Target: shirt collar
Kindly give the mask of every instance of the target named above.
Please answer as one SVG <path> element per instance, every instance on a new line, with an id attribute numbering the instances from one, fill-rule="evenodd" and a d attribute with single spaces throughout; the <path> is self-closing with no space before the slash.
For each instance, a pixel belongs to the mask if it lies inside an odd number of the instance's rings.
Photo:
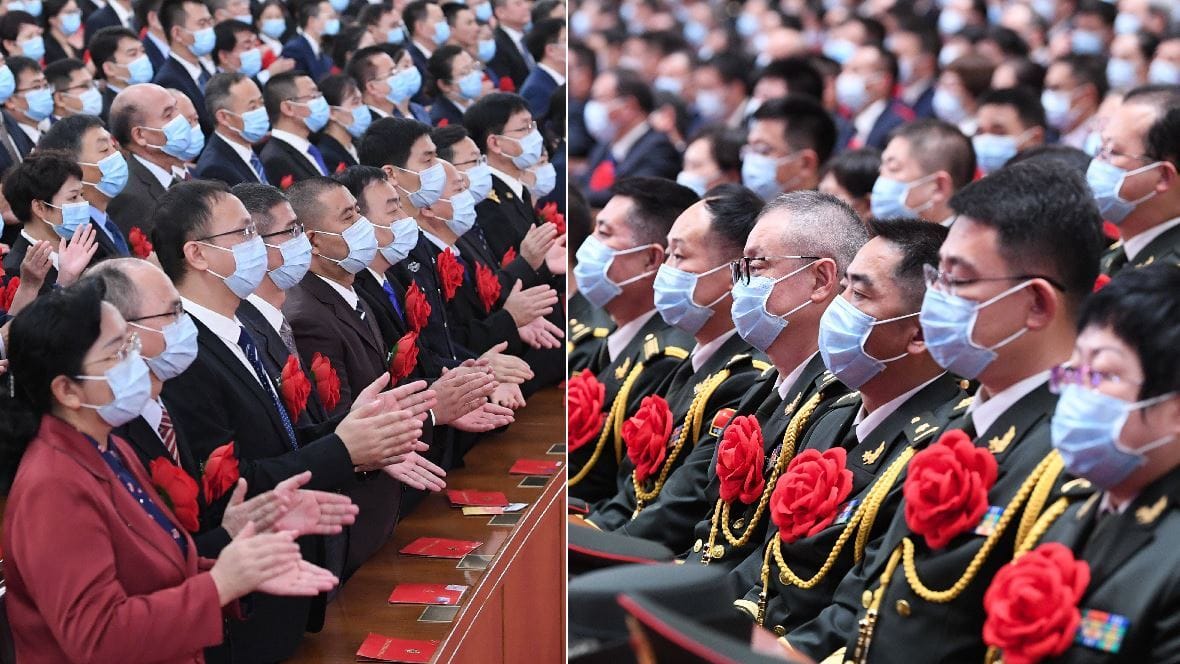
<path id="1" fill-rule="evenodd" d="M 489 166 L 489 169 L 492 174 L 502 180 L 518 198 L 523 196 L 523 183 L 518 179 L 498 169 Z"/>
<path id="2" fill-rule="evenodd" d="M 132 28 L 134 15 L 132 10 L 125 9 L 119 2 L 110 2 L 109 5 L 119 20 L 123 27 Z"/>
<path id="3" fill-rule="evenodd" d="M 22 227 L 20 234 L 30 245 L 29 249 L 31 250 L 34 245 L 39 241 L 34 238 Z M 54 268 L 55 269 L 59 269 L 59 257 L 56 250 L 51 250 L 51 262 Z"/>
<path id="4" fill-rule="evenodd" d="M 310 141 L 285 130 L 275 129 L 271 132 L 271 137 L 287 143 L 296 149 L 301 153 L 306 155 L 310 146 Z"/>
<path id="5" fill-rule="evenodd" d="M 543 63 L 538 63 L 538 67 L 554 79 L 558 86 L 565 84 L 566 80 L 564 74 Z"/>
<path id="6" fill-rule="evenodd" d="M 883 423 L 885 419 L 919 392 L 940 378 L 944 374 L 939 375 L 919 385 L 879 407 L 870 413 L 866 412 L 862 404 L 855 419 L 857 440 L 862 443 L 879 426 Z"/>
<path id="7" fill-rule="evenodd" d="M 375 270 L 370 267 L 364 268 L 374 277 L 379 285 L 384 286 L 387 281 L 386 275 L 381 272 Z"/>
<path id="8" fill-rule="evenodd" d="M 163 409 L 159 399 L 149 399 L 145 404 L 141 414 L 145 421 L 150 425 L 152 429 L 158 431 L 162 419 Z"/>
<path id="9" fill-rule="evenodd" d="M 501 23 L 500 27 L 512 40 L 519 47 L 523 38 L 523 33 L 509 27 Z"/>
<path id="10" fill-rule="evenodd" d="M 457 246 L 448 244 L 440 238 L 424 228 L 420 227 L 420 233 L 425 237 L 441 251 L 449 248 L 456 256 L 460 256 L 460 251 Z"/>
<path id="11" fill-rule="evenodd" d="M 1180 217 L 1176 217 L 1155 226 L 1133 237 L 1124 240 L 1124 249 L 1129 261 L 1134 260 L 1151 242 L 1164 233 L 1180 224 Z"/>
<path id="12" fill-rule="evenodd" d="M 694 373 L 700 370 L 701 367 L 713 357 L 723 344 L 727 342 L 736 333 L 736 329 L 732 329 L 702 346 L 700 345 L 695 346 L 690 356 L 690 359 Z"/>
<path id="13" fill-rule="evenodd" d="M 181 300 L 185 311 L 206 326 L 219 337 L 232 344 L 237 345 L 241 333 L 242 327 L 236 316 L 232 318 L 226 317 L 182 296 Z"/>
<path id="14" fill-rule="evenodd" d="M 303 30 L 299 28 L 298 34 L 305 39 L 305 40 L 309 45 L 316 59 L 320 57 L 321 49 L 318 40 L 314 39 Z"/>
<path id="15" fill-rule="evenodd" d="M 203 72 L 203 67 L 199 64 L 199 58 L 197 63 L 191 63 L 179 57 L 173 53 L 170 57 L 183 67 L 189 75 L 192 80 L 199 85 L 199 81 L 200 77 Z"/>
<path id="16" fill-rule="evenodd" d="M 412 44 L 428 59 L 432 56 L 433 50 L 428 48 L 416 40 L 412 40 Z"/>
<path id="17" fill-rule="evenodd" d="M 253 155 L 252 149 L 234 141 L 229 138 L 219 130 L 214 133 L 221 138 L 224 142 L 230 146 L 233 150 L 242 160 L 245 163 L 253 169 L 253 167 L 250 162 Z"/>
<path id="18" fill-rule="evenodd" d="M 40 141 L 41 132 L 37 125 L 29 125 L 22 122 L 18 122 L 18 127 L 25 132 L 34 145 Z"/>
<path id="19" fill-rule="evenodd" d="M 149 170 L 149 171 L 159 182 L 162 187 L 166 189 L 170 186 L 174 175 L 169 171 L 161 167 L 137 154 L 134 154 L 133 157 Z"/>
<path id="20" fill-rule="evenodd" d="M 657 312 L 654 308 L 635 319 L 619 327 L 607 337 L 608 356 L 613 363 L 638 333 Z"/>
<path id="21" fill-rule="evenodd" d="M 1125 513 L 1127 509 L 1134 501 L 1137 496 L 1132 496 L 1116 507 L 1111 500 L 1109 492 L 1103 492 L 1100 502 L 1098 515 L 1111 514 L 1116 514 L 1121 515 Z"/>
<path id="22" fill-rule="evenodd" d="M 339 294 L 352 309 L 356 309 L 359 301 L 359 297 L 353 289 L 342 285 L 332 280 L 317 274 L 316 277 L 322 280 L 330 286 Z"/>
<path id="23" fill-rule="evenodd" d="M 1044 371 L 1028 377 L 1012 385 L 999 393 L 986 398 L 982 389 L 976 394 L 974 400 L 968 408 L 967 412 L 971 415 L 977 435 L 983 435 L 995 422 L 999 417 L 1023 398 L 1043 384 L 1048 381 L 1050 371 Z"/>
<path id="24" fill-rule="evenodd" d="M 885 112 L 887 105 L 885 98 L 874 102 L 865 107 L 862 111 L 855 116 L 853 123 L 856 130 L 856 135 L 860 138 L 862 142 L 866 141 L 879 117 Z"/>
<path id="25" fill-rule="evenodd" d="M 818 351 L 808 357 L 787 375 L 779 379 L 776 383 L 777 390 L 781 399 L 785 401 L 787 396 L 801 376 L 804 370 L 814 358 Z"/>
<path id="26" fill-rule="evenodd" d="M 941 226 L 949 228 L 957 218 L 957 214 L 953 213 L 945 219 L 939 222 Z"/>
<path id="27" fill-rule="evenodd" d="M 371 105 L 368 105 L 368 108 L 380 118 L 384 118 L 391 117 L 390 114 L 381 109 Z"/>
<path id="28" fill-rule="evenodd" d="M 623 161 L 630 150 L 651 127 L 645 120 L 638 125 L 622 136 L 617 139 L 610 148 L 612 155 L 618 163 Z"/>
<path id="29" fill-rule="evenodd" d="M 165 59 L 171 56 L 171 49 L 169 44 L 149 31 L 147 36 L 162 54 Z"/>
<path id="30" fill-rule="evenodd" d="M 903 87 L 901 95 L 902 100 L 908 105 L 912 107 L 931 87 L 933 83 L 933 78 L 927 77 Z"/>
<path id="31" fill-rule="evenodd" d="M 246 299 L 257 308 L 264 318 L 276 332 L 279 332 L 285 319 L 282 312 L 264 299 L 252 292 Z"/>

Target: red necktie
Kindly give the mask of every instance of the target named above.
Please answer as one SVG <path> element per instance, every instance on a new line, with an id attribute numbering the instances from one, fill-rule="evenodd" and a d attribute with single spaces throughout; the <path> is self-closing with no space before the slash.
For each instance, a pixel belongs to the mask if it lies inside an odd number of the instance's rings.
<path id="1" fill-rule="evenodd" d="M 172 459 L 178 467 L 180 464 L 176 436 L 170 416 L 163 404 L 161 402 L 161 418 L 158 430 L 159 435 Z"/>

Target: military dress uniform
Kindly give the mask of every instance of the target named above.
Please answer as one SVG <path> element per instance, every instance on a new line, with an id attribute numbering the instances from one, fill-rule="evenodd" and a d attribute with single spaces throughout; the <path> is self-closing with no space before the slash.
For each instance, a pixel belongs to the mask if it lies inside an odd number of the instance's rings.
<path id="1" fill-rule="evenodd" d="M 1152 240 L 1140 251 L 1136 255 L 1133 261 L 1129 261 L 1125 248 L 1125 241 L 1121 241 L 1112 246 L 1103 256 L 1100 263 L 1101 273 L 1112 277 L 1127 266 L 1144 267 L 1160 262 L 1174 264 L 1180 264 L 1180 224 L 1166 230 Z M 1180 221 L 1180 217 L 1164 224 L 1173 222 Z"/>
<path id="2" fill-rule="evenodd" d="M 809 431 L 802 447 L 822 452 L 837 445 L 847 450 L 847 468 L 852 474 L 852 488 L 845 501 L 835 507 L 836 518 L 820 532 L 789 543 L 780 538 L 777 528 L 771 525 L 762 546 L 734 571 L 740 587 L 749 589 L 743 598 L 734 603 L 758 622 L 781 636 L 815 617 L 830 604 L 836 587 L 869 545 L 883 536 L 902 498 L 901 474 L 915 451 L 925 448 L 954 416 L 965 410 L 971 401 L 956 378 L 946 373 L 928 382 L 861 438 L 855 429 L 862 402 L 859 393 L 853 392 L 836 402 Z"/>
<path id="3" fill-rule="evenodd" d="M 1028 531 L 1043 508 L 1060 475 L 1063 463 L 1051 446 L 1049 424 L 1057 399 L 1045 381 L 999 415 L 987 430 L 977 435 L 970 412 L 948 425 L 947 430 L 962 429 L 978 447 L 993 453 L 997 466 L 997 478 L 987 496 L 989 508 L 974 529 L 959 534 L 940 549 L 934 550 L 906 524 L 904 499 L 895 512 L 879 548 L 873 551 L 842 580 L 830 605 L 813 620 L 787 635 L 790 645 L 819 661 L 886 662 L 982 662 L 986 651 L 982 640 L 983 596 L 997 569 L 1012 558 L 1017 540 Z"/>
<path id="4" fill-rule="evenodd" d="M 570 376 L 578 374 L 584 370 L 589 370 L 594 374 L 591 365 L 599 356 L 606 343 L 606 339 L 613 330 L 613 324 L 606 327 L 592 327 L 576 319 L 571 318 L 568 325 L 566 346 L 568 367 L 568 372 Z"/>

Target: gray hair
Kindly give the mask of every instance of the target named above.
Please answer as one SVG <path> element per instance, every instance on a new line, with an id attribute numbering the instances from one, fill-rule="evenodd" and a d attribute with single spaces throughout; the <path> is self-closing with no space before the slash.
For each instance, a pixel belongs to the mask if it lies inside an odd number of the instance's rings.
<path id="1" fill-rule="evenodd" d="M 84 278 L 100 280 L 105 288 L 103 299 L 114 306 L 125 320 L 140 316 L 140 299 L 133 275 L 133 271 L 152 264 L 142 259 L 133 257 L 119 257 L 102 261 L 85 271 Z"/>
<path id="2" fill-rule="evenodd" d="M 856 213 L 847 203 L 832 195 L 811 190 L 805 190 L 781 194 L 764 208 L 758 220 L 781 211 L 790 215 L 790 221 L 780 229 L 787 244 L 799 254 L 834 259 L 841 278 L 858 251 L 869 239 L 867 231 Z"/>

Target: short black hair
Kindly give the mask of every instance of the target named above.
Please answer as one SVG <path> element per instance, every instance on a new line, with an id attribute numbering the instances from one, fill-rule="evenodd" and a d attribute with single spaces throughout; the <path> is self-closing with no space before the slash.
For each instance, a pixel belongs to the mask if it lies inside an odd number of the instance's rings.
<path id="1" fill-rule="evenodd" d="M 531 12 L 531 19 L 534 25 L 538 24 L 547 17 L 556 8 L 564 4 L 564 0 L 539 0 L 533 4 Z"/>
<path id="2" fill-rule="evenodd" d="M 711 125 L 700 130 L 689 139 L 688 144 L 701 140 L 706 140 L 709 145 L 710 156 L 722 172 L 740 173 L 741 167 L 741 151 L 746 141 L 746 132 L 741 129 L 733 128 L 723 125 Z"/>
<path id="3" fill-rule="evenodd" d="M 10 11 L 0 18 L 0 40 L 16 41 L 22 26 L 26 24 L 39 25 L 38 20 L 27 12 L 19 11 Z M 5 55 L 12 55 L 7 52 L 5 48 Z"/>
<path id="4" fill-rule="evenodd" d="M 309 76 L 302 71 L 297 69 L 270 76 L 263 90 L 264 104 L 272 126 L 281 114 L 281 103 L 296 97 L 298 88 L 296 82 L 297 78 Z"/>
<path id="5" fill-rule="evenodd" d="M 412 35 L 417 23 L 427 18 L 427 10 L 430 3 L 426 0 L 415 0 L 405 6 L 402 12 L 402 16 L 404 24 L 408 33 Z"/>
<path id="6" fill-rule="evenodd" d="M 1079 54 L 1069 54 L 1059 58 L 1053 63 L 1060 63 L 1069 68 L 1071 75 L 1079 85 L 1091 84 L 1095 87 L 1099 101 L 1104 98 L 1109 90 L 1108 80 L 1106 74 L 1106 57 L 1101 55 Z"/>
<path id="7" fill-rule="evenodd" d="M 948 227 L 914 218 L 897 218 L 879 219 L 874 217 L 867 220 L 866 224 L 870 237 L 879 237 L 893 245 L 903 254 L 893 273 L 894 280 L 903 289 L 903 298 L 915 311 L 920 309 L 926 286 L 924 265 L 938 265 L 940 248 L 948 233 Z"/>
<path id="8" fill-rule="evenodd" d="M 511 117 L 520 112 L 529 110 L 528 103 L 519 95 L 511 93 L 491 93 L 479 99 L 464 112 L 463 123 L 469 134 L 482 152 L 487 152 L 487 140 L 490 135 L 502 133 Z"/>
<path id="9" fill-rule="evenodd" d="M 590 69 L 591 78 L 597 78 L 598 66 L 596 57 L 594 51 L 582 41 L 574 39 L 570 39 L 568 43 L 568 50 L 577 60 L 580 65 Z"/>
<path id="10" fill-rule="evenodd" d="M 782 98 L 767 101 L 760 106 L 753 116 L 754 120 L 776 120 L 785 122 L 785 139 L 792 150 L 811 149 L 817 154 L 820 165 L 826 162 L 832 154 L 835 147 L 837 132 L 834 120 L 820 102 L 807 95 L 797 95 L 792 93 Z"/>
<path id="11" fill-rule="evenodd" d="M 927 174 L 945 170 L 950 176 L 955 189 L 959 189 L 971 182 L 975 176 L 976 162 L 973 145 L 970 138 L 966 137 L 956 126 L 941 120 L 933 119 L 923 119 L 900 126 L 891 136 L 890 141 L 903 137 L 909 144 L 910 153 Z"/>
<path id="12" fill-rule="evenodd" d="M 1180 390 L 1180 355 L 1175 352 L 1180 343 L 1180 327 L 1174 323 L 1180 316 L 1180 270 L 1173 264 L 1158 263 L 1147 267 L 1121 271 L 1107 284 L 1085 301 L 1079 317 L 1078 331 L 1091 327 L 1108 327 L 1137 354 L 1144 376 L 1137 398 L 1143 400 Z"/>
<path id="13" fill-rule="evenodd" d="M 569 244 L 567 250 L 571 262 L 575 260 L 576 253 L 586 239 L 593 232 L 593 221 L 588 203 L 584 195 L 578 187 L 571 187 L 568 192 L 566 212 L 567 231 Z"/>
<path id="14" fill-rule="evenodd" d="M 138 42 L 139 40 L 135 33 L 128 29 L 121 26 L 107 26 L 97 31 L 90 39 L 88 48 L 91 60 L 95 68 L 94 78 L 105 79 L 103 65 L 108 61 L 113 60 L 115 54 L 121 41 L 128 39 Z"/>
<path id="15" fill-rule="evenodd" d="M 447 126 L 434 128 L 431 133 L 432 139 L 435 144 L 437 155 L 440 159 L 453 163 L 453 146 L 464 139 L 469 137 L 467 130 L 461 125 L 449 125 Z"/>
<path id="16" fill-rule="evenodd" d="M 615 87 L 616 97 L 620 99 L 630 98 L 635 100 L 641 111 L 647 115 L 656 109 L 653 90 L 649 84 L 636 72 L 626 69 L 617 69 L 613 71 L 615 78 Z"/>
<path id="17" fill-rule="evenodd" d="M 708 190 L 703 198 L 706 210 L 711 217 L 709 227 L 712 240 L 733 260 L 741 256 L 747 239 L 756 223 L 764 204 L 761 198 L 751 190 L 739 184 L 723 184 Z"/>
<path id="18" fill-rule="evenodd" d="M 370 125 L 361 138 L 358 148 L 359 162 L 364 165 L 378 167 L 389 165 L 404 168 L 410 156 L 413 144 L 423 136 L 431 135 L 431 126 L 409 118 L 396 118 L 390 117 L 378 120 Z"/>
<path id="19" fill-rule="evenodd" d="M 58 16 L 69 2 L 69 0 L 44 0 L 42 10 L 41 19 L 46 22 L 46 27 L 48 27 L 48 19 Z"/>
<path id="20" fill-rule="evenodd" d="M 37 151 L 32 153 L 21 162 L 10 169 L 4 179 L 2 191 L 14 214 L 21 222 L 28 223 L 33 221 L 31 206 L 33 201 L 50 202 L 70 177 L 82 180 L 82 171 L 73 156 L 67 153 L 55 151 Z"/>
<path id="21" fill-rule="evenodd" d="M 1143 139 L 1145 156 L 1154 160 L 1167 161 L 1180 168 L 1180 87 L 1173 85 L 1145 85 L 1131 90 L 1124 97 L 1122 104 L 1134 103 L 1149 106 L 1155 111 L 1156 116 Z"/>
<path id="22" fill-rule="evenodd" d="M 232 195 L 228 186 L 223 182 L 216 180 L 191 180 L 174 184 L 158 199 L 152 217 L 154 227 L 151 240 L 161 267 L 175 284 L 185 275 L 187 268 L 183 247 L 188 242 L 205 235 L 212 220 L 212 208 L 222 197 Z"/>
<path id="23" fill-rule="evenodd" d="M 351 90 L 355 90 L 359 91 L 355 81 L 350 77 L 343 74 L 329 74 L 319 81 L 318 86 L 328 104 L 332 106 L 339 106 L 343 104 L 345 98 Z"/>
<path id="24" fill-rule="evenodd" d="M 991 105 L 1010 106 L 1016 111 L 1022 125 L 1027 129 L 1035 127 L 1046 128 L 1046 124 L 1044 108 L 1039 98 L 1029 89 L 1021 87 L 988 90 L 977 99 L 977 106 Z"/>
<path id="25" fill-rule="evenodd" d="M 6 57 L 5 64 L 10 70 L 18 85 L 21 74 L 26 71 L 41 72 L 40 64 L 36 61 L 23 56 L 10 55 Z"/>
<path id="26" fill-rule="evenodd" d="M 141 26 L 147 26 L 149 23 L 148 14 L 152 12 L 159 14 L 162 0 L 141 0 L 132 3 L 134 15 L 136 19 L 135 24 Z"/>
<path id="27" fill-rule="evenodd" d="M 458 83 L 452 79 L 452 67 L 454 58 L 465 51 L 462 47 L 452 44 L 447 44 L 435 50 L 427 61 L 427 72 L 432 82 L 443 81 L 452 84 Z"/>
<path id="28" fill-rule="evenodd" d="M 171 28 L 178 25 L 183 25 L 187 19 L 185 4 L 204 5 L 205 3 L 200 0 L 163 0 L 158 11 L 158 17 L 166 39 L 171 43 Z"/>
<path id="29" fill-rule="evenodd" d="M 1038 100 L 1044 88 L 1044 81 L 1047 69 L 1044 65 L 1034 62 L 1028 58 L 1011 58 L 1003 64 L 1012 68 L 1016 87 L 1029 89 Z"/>
<path id="30" fill-rule="evenodd" d="M 988 26 L 985 39 L 996 44 L 1005 59 L 1029 57 L 1031 50 L 1027 42 L 1015 31 L 1005 26 Z"/>
<path id="31" fill-rule="evenodd" d="M 807 95 L 818 101 L 822 101 L 823 97 L 824 82 L 821 74 L 808 57 L 793 56 L 786 58 L 776 59 L 767 64 L 757 76 L 757 80 L 770 79 L 783 80 L 786 84 L 789 93 Z"/>
<path id="32" fill-rule="evenodd" d="M 222 52 L 228 53 L 233 51 L 237 42 L 237 35 L 244 32 L 257 36 L 259 32 L 253 25 L 231 18 L 214 25 L 215 41 L 214 49 L 212 55 L 216 65 L 222 65 Z"/>
<path id="33" fill-rule="evenodd" d="M 741 84 L 746 95 L 751 91 L 750 74 L 753 69 L 752 64 L 748 58 L 731 52 L 721 52 L 701 64 L 699 68 L 710 68 L 716 70 L 723 83 L 727 85 L 736 82 Z"/>
<path id="34" fill-rule="evenodd" d="M 357 50 L 347 64 L 344 71 L 355 80 L 358 86 L 362 91 L 367 83 L 375 78 L 376 66 L 373 62 L 374 58 L 383 54 L 389 55 L 387 51 L 379 46 L 371 46 Z"/>
<path id="35" fill-rule="evenodd" d="M 1038 161 L 1069 169 L 1084 176 L 1091 160 L 1090 155 L 1077 148 L 1059 144 L 1045 144 L 1023 150 L 1009 160 L 1006 165 L 1010 165 L 1026 161 Z"/>
<path id="36" fill-rule="evenodd" d="M 318 16 L 320 9 L 320 5 L 330 0 L 306 0 L 303 2 L 299 3 L 296 11 L 298 26 L 305 29 L 312 17 Z"/>
<path id="37" fill-rule="evenodd" d="M 1092 192 L 1083 176 L 1044 162 L 1026 161 L 1004 167 L 965 187 L 952 196 L 949 203 L 955 213 L 996 230 L 999 253 L 1012 269 L 1012 274 L 1044 274 L 1057 282 L 1075 312 L 1082 299 L 1091 292 L 1098 273 L 1099 258 L 1106 243 L 1102 234 L 1102 219 L 1095 204 Z"/>
<path id="38" fill-rule="evenodd" d="M 689 207 L 699 200 L 696 194 L 690 189 L 668 179 L 653 177 L 640 176 L 620 179 L 613 187 L 612 197 L 625 197 L 632 201 L 632 209 L 627 220 L 627 224 L 633 232 L 639 244 L 657 244 L 662 247 L 667 246 L 667 235 L 676 219 Z"/>
<path id="39" fill-rule="evenodd" d="M 365 4 L 358 13 L 357 18 L 357 23 L 367 27 L 372 27 L 378 25 L 383 17 L 393 11 L 394 9 L 391 3 L 382 1 L 375 4 Z"/>
<path id="40" fill-rule="evenodd" d="M 61 119 L 50 126 L 49 130 L 42 134 L 37 144 L 37 151 L 43 151 L 54 150 L 71 155 L 76 162 L 82 149 L 82 139 L 86 132 L 95 127 L 105 128 L 101 119 L 94 115 L 77 114 Z"/>
<path id="41" fill-rule="evenodd" d="M 1074 13 L 1074 17 L 1084 14 L 1097 16 L 1105 24 L 1107 28 L 1113 28 L 1118 12 L 1114 4 L 1100 0 L 1079 0 Z"/>
<path id="42" fill-rule="evenodd" d="M 250 214 L 256 225 L 260 234 L 265 234 L 270 232 L 274 223 L 274 219 L 271 212 L 274 207 L 288 200 L 285 194 L 278 188 L 268 184 L 251 182 L 243 182 L 232 187 L 231 193 L 241 201 Z"/>
<path id="43" fill-rule="evenodd" d="M 356 24 L 342 26 L 337 35 L 333 37 L 330 48 L 332 60 L 336 67 L 342 70 L 346 67 L 352 56 L 357 50 L 368 31 L 367 27 Z"/>
<path id="44" fill-rule="evenodd" d="M 831 174 L 839 186 L 856 198 L 862 198 L 870 194 L 878 176 L 881 163 L 881 151 L 870 146 L 844 151 L 825 164 L 821 178 L 827 174 Z"/>
<path id="45" fill-rule="evenodd" d="M 364 190 L 374 182 L 386 182 L 388 178 L 384 170 L 377 167 L 361 165 L 354 165 L 333 176 L 334 180 L 347 188 L 357 201 L 360 213 L 367 216 L 369 212 L 363 197 Z"/>
<path id="46" fill-rule="evenodd" d="M 920 53 L 937 57 L 941 48 L 941 40 L 936 29 L 927 22 L 911 15 L 899 20 L 897 31 L 899 33 L 903 32 L 915 35 L 918 40 Z"/>
<path id="47" fill-rule="evenodd" d="M 44 72 L 47 82 L 55 93 L 62 91 L 70 86 L 72 74 L 76 71 L 86 69 L 86 65 L 80 60 L 73 58 L 64 58 L 51 63 L 44 68 Z"/>
<path id="48" fill-rule="evenodd" d="M 522 40 L 524 46 L 536 62 L 540 62 L 544 55 L 545 48 L 551 44 L 558 44 L 561 31 L 566 28 L 566 21 L 556 18 L 549 18 L 537 22 L 524 36 Z"/>

